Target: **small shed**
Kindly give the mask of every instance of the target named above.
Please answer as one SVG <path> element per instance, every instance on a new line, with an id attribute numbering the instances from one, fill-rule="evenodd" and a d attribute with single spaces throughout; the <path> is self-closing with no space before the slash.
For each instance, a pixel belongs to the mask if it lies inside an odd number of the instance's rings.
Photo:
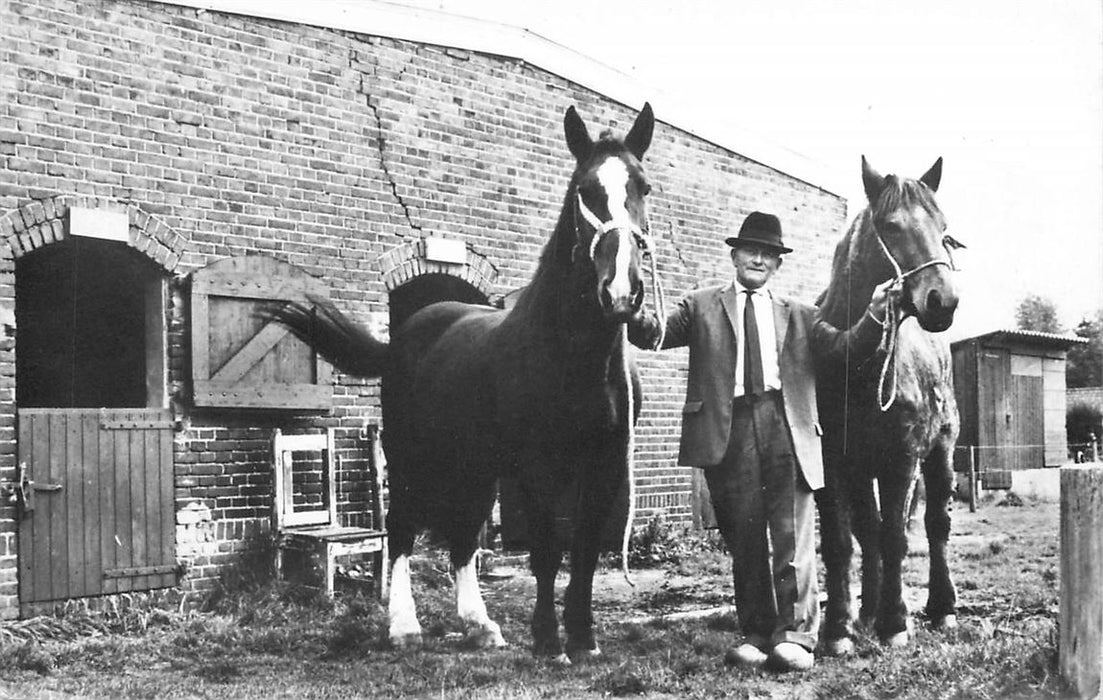
<path id="1" fill-rule="evenodd" d="M 968 471 L 969 460 L 973 459 L 983 488 L 1010 488 L 1012 471 L 1058 466 L 1067 461 L 1066 410 L 1066 356 L 1069 347 L 1084 340 L 1076 336 L 1021 330 L 998 330 L 954 342 L 951 346 L 956 397 L 961 419 L 961 430 L 955 455 L 955 467 L 960 471 Z"/>

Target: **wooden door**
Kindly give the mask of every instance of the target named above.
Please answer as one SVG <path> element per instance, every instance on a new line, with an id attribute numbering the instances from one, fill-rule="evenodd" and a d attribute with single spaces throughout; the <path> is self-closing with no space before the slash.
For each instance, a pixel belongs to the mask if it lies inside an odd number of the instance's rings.
<path id="1" fill-rule="evenodd" d="M 173 504 L 173 444 L 171 412 L 160 409 L 22 409 L 18 411 L 19 457 L 22 484 L 19 514 L 19 601 L 24 605 L 59 600 L 166 587 L 176 584 L 175 523 Z"/>
<path id="2" fill-rule="evenodd" d="M 1011 426 L 1011 409 L 1008 384 L 1010 370 L 1008 350 L 983 348 L 979 352 L 979 367 L 980 381 L 978 389 L 978 472 L 981 478 L 983 487 L 988 489 L 1011 488 L 1010 448 L 1014 443 Z"/>
<path id="3" fill-rule="evenodd" d="M 1042 357 L 1016 354 L 1010 356 L 1009 401 L 1009 433 L 1011 458 L 1009 467 L 1012 471 L 1045 467 L 1045 443 Z"/>

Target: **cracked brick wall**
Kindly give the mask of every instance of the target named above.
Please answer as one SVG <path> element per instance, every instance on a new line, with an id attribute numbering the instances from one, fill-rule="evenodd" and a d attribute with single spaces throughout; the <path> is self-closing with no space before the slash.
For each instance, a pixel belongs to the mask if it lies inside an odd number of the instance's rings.
<path id="1" fill-rule="evenodd" d="M 608 127 L 623 135 L 636 111 L 524 61 L 438 46 L 132 0 L 9 0 L 0 6 L 0 215 L 61 196 L 137 210 L 164 222 L 180 237 L 177 279 L 221 257 L 265 253 L 324 277 L 338 306 L 363 320 L 386 312 L 388 294 L 377 261 L 428 234 L 460 239 L 495 269 L 498 294 L 525 285 L 558 214 L 573 163 L 562 138 L 562 112 L 575 104 L 594 133 Z M 844 222 L 845 202 L 829 193 L 662 122 L 662 114 L 645 164 L 654 186 L 650 209 L 661 274 L 670 304 L 687 289 L 731 276 L 724 240 L 752 209 L 770 210 L 782 218 L 792 253 L 777 280 L 781 290 L 811 302 L 826 282 L 833 245 Z M 189 589 L 207 591 L 250 533 L 266 529 L 270 502 L 265 438 L 273 425 L 338 426 L 350 440 L 365 419 L 378 419 L 378 384 L 338 376 L 333 415 L 280 417 L 193 411 L 183 396 L 174 397 L 178 411 L 176 495 L 180 509 L 209 509 L 213 532 L 227 541 L 208 550 L 183 579 Z M 638 523 L 659 512 L 676 522 L 691 522 L 691 471 L 674 464 L 686 373 L 684 352 L 642 356 L 646 402 L 637 440 Z M 0 481 L 14 474 L 14 354 L 10 346 L 0 346 Z M 10 616 L 15 593 L 15 512 L 0 502 L 0 617 Z M 178 389 L 188 340 L 179 283 L 171 301 L 170 350 Z M 0 304 L 12 304 L 14 264 L 10 249 L 0 254 Z M 355 520 L 363 485 L 352 482 L 345 516 Z"/>

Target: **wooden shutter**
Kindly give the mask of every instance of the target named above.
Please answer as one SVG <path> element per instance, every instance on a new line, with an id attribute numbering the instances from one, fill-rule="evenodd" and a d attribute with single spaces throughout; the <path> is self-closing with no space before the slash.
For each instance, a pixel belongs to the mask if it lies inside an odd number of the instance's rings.
<path id="1" fill-rule="evenodd" d="M 268 305 L 289 301 L 309 302 L 308 297 L 328 299 L 328 291 L 323 283 L 296 266 L 265 256 L 247 256 L 223 259 L 195 272 L 192 277 L 191 300 L 192 374 L 194 405 L 203 407 L 242 408 L 330 409 L 332 401 L 331 369 L 312 349 L 279 324 L 265 322 L 258 312 Z"/>

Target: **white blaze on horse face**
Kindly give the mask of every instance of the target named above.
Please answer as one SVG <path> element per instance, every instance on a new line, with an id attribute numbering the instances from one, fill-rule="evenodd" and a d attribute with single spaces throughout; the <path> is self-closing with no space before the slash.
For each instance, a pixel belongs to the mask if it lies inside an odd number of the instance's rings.
<path id="1" fill-rule="evenodd" d="M 613 299 L 629 298 L 633 294 L 629 272 L 631 258 L 632 234 L 628 225 L 631 221 L 627 206 L 629 174 L 627 166 L 619 157 L 609 157 L 597 170 L 596 175 L 606 195 L 610 221 L 624 223 L 616 230 L 619 235 L 619 240 L 613 275 L 608 286 L 608 292 Z"/>
<path id="2" fill-rule="evenodd" d="M 416 610 L 412 594 L 409 561 L 408 555 L 400 554 L 392 565 L 392 576 L 388 606 L 389 628 L 389 638 L 394 646 L 403 646 L 408 642 L 419 640 L 421 635 L 421 628 L 416 615 Z"/>

